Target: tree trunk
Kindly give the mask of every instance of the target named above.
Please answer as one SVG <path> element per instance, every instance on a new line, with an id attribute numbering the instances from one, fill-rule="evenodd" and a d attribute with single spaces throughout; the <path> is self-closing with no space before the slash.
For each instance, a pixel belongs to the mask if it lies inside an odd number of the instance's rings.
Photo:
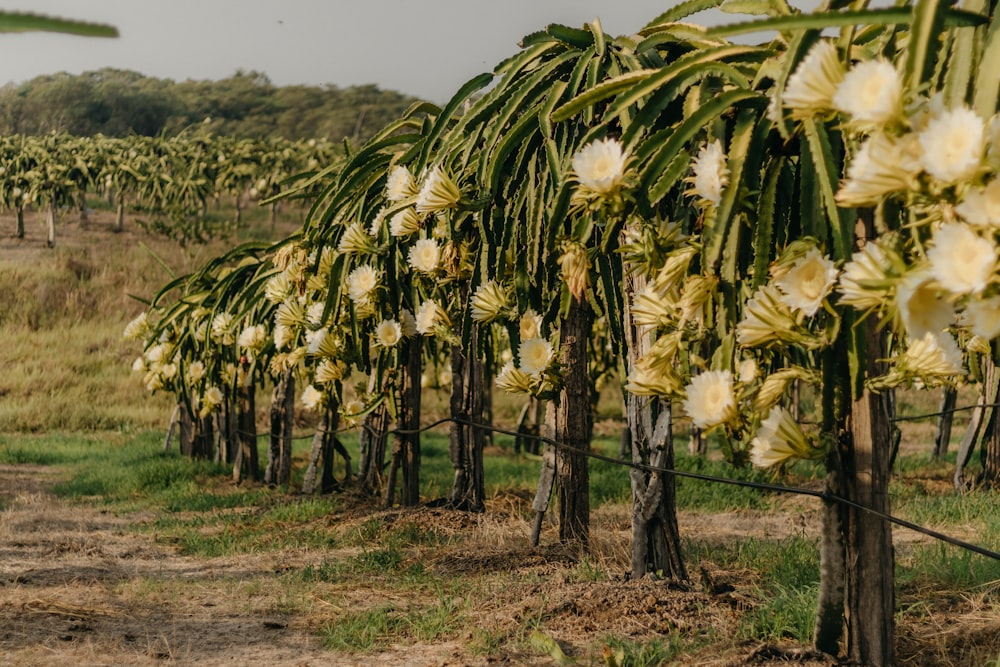
<path id="1" fill-rule="evenodd" d="M 554 439 L 562 445 L 556 452 L 556 468 L 558 485 L 560 541 L 567 544 L 576 544 L 585 550 L 589 542 L 589 481 L 588 456 L 592 431 L 591 388 L 588 367 L 587 345 L 592 333 L 592 314 L 588 302 L 572 298 L 566 315 L 560 323 L 560 362 L 563 374 L 563 383 L 554 412 L 555 422 Z"/>
<path id="2" fill-rule="evenodd" d="M 234 481 L 240 482 L 246 479 L 256 482 L 260 480 L 255 413 L 255 387 L 248 381 L 239 387 L 236 420 L 238 440 L 240 447 L 238 462 L 234 467 L 233 473 Z"/>
<path id="3" fill-rule="evenodd" d="M 192 417 L 186 406 L 181 406 L 178 418 L 178 432 L 179 450 L 182 455 L 191 458 L 193 457 L 194 447 L 194 425 Z"/>
<path id="4" fill-rule="evenodd" d="M 116 214 L 114 230 L 115 232 L 119 233 L 124 231 L 124 214 L 125 208 L 124 197 L 120 197 L 116 209 Z"/>
<path id="5" fill-rule="evenodd" d="M 982 382 L 982 389 L 975 408 L 970 416 L 970 421 L 959 448 L 954 476 L 954 485 L 957 491 L 962 492 L 966 490 L 965 467 L 971 459 L 972 452 L 984 425 L 990 421 L 990 417 L 995 410 L 993 406 L 997 399 L 1000 382 L 996 366 L 991 358 L 987 358 L 983 361 Z"/>
<path id="6" fill-rule="evenodd" d="M 530 542 L 533 547 L 538 547 L 540 540 L 540 534 L 545 514 L 548 508 L 556 475 L 557 448 L 547 441 L 543 449 L 541 470 L 535 497 L 532 504 L 532 508 L 536 513 Z M 555 419 L 555 404 L 550 401 L 545 402 L 546 414 L 543 427 L 539 426 L 540 430 L 543 430 L 546 437 L 554 440 Z"/>
<path id="7" fill-rule="evenodd" d="M 940 413 L 934 439 L 934 444 L 930 458 L 932 462 L 939 462 L 943 461 L 949 446 L 954 418 L 954 411 L 957 401 L 957 390 L 953 387 L 945 387 L 939 411 Z"/>
<path id="8" fill-rule="evenodd" d="M 844 627 L 845 580 L 846 568 L 842 527 L 842 517 L 843 509 L 837 502 L 824 500 L 822 505 L 820 551 L 820 582 L 813 638 L 814 645 L 818 650 L 837 657 Z M 831 494 L 840 494 L 837 453 L 832 451 L 828 457 L 827 466 L 826 491 Z"/>
<path id="9" fill-rule="evenodd" d="M 845 609 L 848 637 L 848 658 L 858 664 L 873 667 L 888 667 L 894 664 L 894 558 L 890 523 L 867 512 L 850 507 L 845 509 L 846 602 Z M 855 503 L 888 514 L 890 509 L 888 491 L 891 449 L 890 420 L 885 397 L 862 387 L 854 388 L 845 431 L 840 439 L 844 496 Z M 859 357 L 864 359 L 862 377 L 875 377 L 883 372 L 880 360 L 885 357 L 884 335 L 874 318 L 869 317 L 861 324 L 863 341 L 859 341 Z"/>
<path id="10" fill-rule="evenodd" d="M 50 201 L 47 217 L 47 247 L 52 248 L 55 246 L 55 230 L 57 214 L 57 205 L 54 195 Z"/>
<path id="11" fill-rule="evenodd" d="M 631 468 L 630 478 L 633 503 L 632 518 L 632 577 L 637 580 L 651 571 L 667 578 L 681 580 L 688 579 L 681 552 L 675 500 L 676 481 L 673 475 Z M 634 463 L 673 470 L 674 454 L 670 401 L 651 401 L 644 397 L 626 394 L 626 418 L 631 458 Z M 644 289 L 645 277 L 635 274 L 625 280 L 625 337 L 628 371 L 632 370 L 637 360 L 648 352 L 652 344 L 652 334 L 640 330 L 633 325 L 630 307 L 633 293 Z"/>
<path id="12" fill-rule="evenodd" d="M 983 466 L 983 471 L 979 481 L 986 489 L 993 489 L 1000 488 L 1000 409 L 994 407 L 991 412 L 991 418 L 980 451 L 981 459 Z M 989 359 L 989 367 L 994 378 L 991 380 L 995 386 L 997 382 L 995 378 L 997 369 L 993 360 Z M 990 402 L 995 402 L 996 393 L 994 389 L 994 399 Z"/>
<path id="13" fill-rule="evenodd" d="M 383 494 L 384 488 L 383 475 L 386 463 L 388 412 L 383 402 L 366 415 L 364 421 L 362 429 L 359 435 L 360 453 L 358 476 L 360 489 L 366 494 L 375 496 Z M 373 391 L 375 377 L 370 378 L 369 390 Z"/>
<path id="14" fill-rule="evenodd" d="M 420 428 L 421 406 L 421 390 L 420 379 L 422 371 L 422 340 L 419 336 L 404 342 L 404 360 L 400 370 L 398 426 L 405 431 L 416 431 Z M 402 473 L 401 504 L 405 506 L 414 506 L 419 504 L 420 434 L 415 432 L 397 436 L 401 453 Z"/>
<path id="15" fill-rule="evenodd" d="M 81 189 L 77 194 L 77 199 L 80 217 L 80 223 L 86 224 L 88 221 L 88 215 L 86 199 L 86 191 Z"/>
<path id="16" fill-rule="evenodd" d="M 485 444 L 484 430 L 465 423 L 452 422 L 450 429 L 449 453 L 454 471 L 454 477 L 449 504 L 456 509 L 479 512 L 485 510 L 485 488 L 483 466 L 483 451 Z M 451 418 L 464 422 L 483 423 L 484 399 L 484 378 L 482 361 L 476 353 L 477 347 L 478 329 L 474 326 L 469 345 L 470 354 L 465 354 L 457 344 L 451 348 L 452 382 L 450 408 Z"/>
<path id="17" fill-rule="evenodd" d="M 288 485 L 290 481 L 294 411 L 295 380 L 292 369 L 286 369 L 274 388 L 270 410 L 270 436 L 268 452 L 268 461 L 263 481 L 269 485 Z"/>
<path id="18" fill-rule="evenodd" d="M 303 494 L 309 495 L 315 492 L 316 488 L 316 478 L 319 460 L 323 452 L 323 448 L 327 430 L 327 411 L 324 411 L 316 427 L 314 435 L 308 463 L 304 476 L 302 490 Z"/>
<path id="19" fill-rule="evenodd" d="M 25 235 L 24 213 L 23 204 L 19 201 L 15 208 L 16 223 L 15 232 L 15 237 L 18 239 L 23 239 Z"/>

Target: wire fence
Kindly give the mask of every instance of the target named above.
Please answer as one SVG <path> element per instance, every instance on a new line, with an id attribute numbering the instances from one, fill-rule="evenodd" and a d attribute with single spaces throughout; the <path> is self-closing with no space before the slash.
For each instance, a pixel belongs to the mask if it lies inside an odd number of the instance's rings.
<path id="1" fill-rule="evenodd" d="M 581 453 L 590 458 L 615 465 L 682 478 L 778 493 L 816 498 L 828 503 L 834 503 L 867 513 L 888 522 L 985 557 L 1000 561 L 1000 553 L 917 524 L 829 492 L 791 486 L 721 477 L 662 467 L 613 457 L 589 450 L 582 451 L 548 437 L 503 428 L 484 423 L 450 417 L 444 417 L 415 429 L 394 428 L 383 431 L 375 431 L 364 425 L 375 437 L 417 435 L 446 424 L 454 423 L 485 431 L 538 442 L 559 449 Z M 1000 402 L 958 407 L 943 411 L 894 417 L 893 422 L 916 421 L 969 410 L 1000 407 Z M 319 431 L 307 435 L 295 436 L 293 440 L 314 439 Z M 353 431 L 359 427 L 347 427 L 331 432 L 337 434 Z M 268 437 L 270 433 L 262 433 L 257 437 Z"/>

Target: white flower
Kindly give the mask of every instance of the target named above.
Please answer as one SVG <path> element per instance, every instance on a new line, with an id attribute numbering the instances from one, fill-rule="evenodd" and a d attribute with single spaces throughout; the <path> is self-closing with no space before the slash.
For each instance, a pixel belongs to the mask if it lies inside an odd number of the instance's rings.
<path id="1" fill-rule="evenodd" d="M 931 265 L 930 272 L 942 287 L 956 295 L 978 293 L 984 290 L 995 271 L 997 262 L 997 247 L 991 239 L 981 237 L 966 225 L 961 223 L 948 223 L 942 225 L 934 235 L 933 240 L 934 246 L 926 253 Z"/>
<path id="2" fill-rule="evenodd" d="M 314 330 L 306 331 L 305 338 L 306 350 L 307 354 L 312 355 L 318 354 L 328 335 L 328 329 L 324 327 Z"/>
<path id="3" fill-rule="evenodd" d="M 902 115 L 902 80 L 892 63 L 882 58 L 857 64 L 845 75 L 832 100 L 833 106 L 837 110 L 850 115 L 852 122 L 870 125 L 883 125 Z"/>
<path id="4" fill-rule="evenodd" d="M 735 399 L 732 374 L 728 371 L 706 371 L 692 378 L 685 389 L 686 395 L 681 406 L 697 428 L 707 429 L 727 421 L 735 416 Z"/>
<path id="5" fill-rule="evenodd" d="M 507 307 L 506 295 L 502 286 L 495 281 L 491 280 L 480 284 L 470 300 L 471 317 L 475 322 L 482 323 L 491 322 L 499 317 Z"/>
<path id="6" fill-rule="evenodd" d="M 524 340 L 534 338 L 541 337 L 542 333 L 542 326 L 543 322 L 542 317 L 530 308 L 521 315 L 519 322 L 519 339 Z"/>
<path id="7" fill-rule="evenodd" d="M 743 319 L 736 325 L 737 343 L 742 347 L 756 347 L 785 339 L 792 334 L 796 325 L 794 315 L 782 299 L 782 295 L 774 286 L 766 285 L 761 287 L 745 305 Z"/>
<path id="8" fill-rule="evenodd" d="M 210 329 L 213 342 L 226 345 L 231 345 L 234 341 L 233 331 L 234 317 L 228 313 L 220 313 L 213 318 Z"/>
<path id="9" fill-rule="evenodd" d="M 398 318 L 403 336 L 410 339 L 418 333 L 416 321 L 412 312 L 408 309 L 403 308 L 400 312 Z"/>
<path id="10" fill-rule="evenodd" d="M 273 304 L 278 304 L 283 302 L 290 297 L 293 291 L 293 286 L 291 281 L 285 273 L 281 272 L 276 274 L 269 279 L 265 285 L 265 298 Z"/>
<path id="11" fill-rule="evenodd" d="M 823 112 L 831 108 L 833 98 L 844 75 L 843 67 L 839 60 L 836 48 L 832 42 L 820 39 L 809 51 L 786 82 L 782 97 L 782 105 L 791 110 L 792 119 L 799 120 Z"/>
<path id="12" fill-rule="evenodd" d="M 279 324 L 274 327 L 273 336 L 275 347 L 279 351 L 284 349 L 293 340 L 294 336 L 293 332 L 289 327 Z"/>
<path id="13" fill-rule="evenodd" d="M 415 207 L 416 212 L 420 214 L 434 213 L 452 208 L 456 208 L 461 196 L 458 185 L 438 166 L 433 168 L 427 176 L 417 196 Z"/>
<path id="14" fill-rule="evenodd" d="M 142 356 L 138 356 L 133 362 L 132 367 L 132 371 L 138 373 L 144 373 L 147 371 L 146 360 Z"/>
<path id="15" fill-rule="evenodd" d="M 420 306 L 417 311 L 416 318 L 416 328 L 417 332 L 423 335 L 429 335 L 433 333 L 434 328 L 441 319 L 442 310 L 435 300 L 426 300 Z"/>
<path id="16" fill-rule="evenodd" d="M 188 383 L 193 385 L 205 377 L 205 366 L 203 362 L 197 360 L 188 365 L 186 374 Z"/>
<path id="17" fill-rule="evenodd" d="M 438 266 L 440 259 L 440 248 L 437 242 L 432 239 L 419 239 L 410 249 L 408 255 L 408 264 L 416 271 L 427 274 L 432 273 Z"/>
<path id="18" fill-rule="evenodd" d="M 322 404 L 324 394 L 313 385 L 309 385 L 302 391 L 301 400 L 304 408 L 311 411 L 314 410 Z"/>
<path id="19" fill-rule="evenodd" d="M 338 251 L 344 254 L 370 254 L 375 252 L 375 246 L 370 235 L 360 222 L 353 222 L 345 228 L 338 245 Z"/>
<path id="20" fill-rule="evenodd" d="M 658 327 L 669 322 L 675 310 L 675 303 L 655 287 L 654 283 L 648 283 L 643 289 L 634 294 L 631 306 L 632 319 L 637 326 L 644 327 Z"/>
<path id="21" fill-rule="evenodd" d="M 220 388 L 216 386 L 212 386 L 207 388 L 202 396 L 201 402 L 202 406 L 202 413 L 207 414 L 212 412 L 224 402 L 224 395 Z"/>
<path id="22" fill-rule="evenodd" d="M 825 298 L 831 291 L 835 283 L 838 272 L 833 262 L 820 254 L 819 250 L 814 248 L 796 261 L 792 266 L 775 284 L 783 293 L 781 300 L 794 310 L 800 310 L 808 316 L 815 315 Z"/>
<path id="23" fill-rule="evenodd" d="M 1000 226 L 1000 178 L 994 178 L 985 187 L 972 189 L 966 193 L 963 199 L 955 208 L 956 213 L 968 222 L 976 225 Z"/>
<path id="24" fill-rule="evenodd" d="M 380 277 L 380 272 L 370 265 L 366 264 L 356 267 L 348 276 L 348 294 L 351 300 L 356 303 L 365 301 L 370 294 L 378 285 Z"/>
<path id="25" fill-rule="evenodd" d="M 399 237 L 406 236 L 420 230 L 420 218 L 416 212 L 412 207 L 408 207 L 394 214 L 390 221 L 390 234 L 394 237 Z"/>
<path id="26" fill-rule="evenodd" d="M 267 329 L 261 324 L 246 327 L 240 334 L 237 343 L 240 348 L 246 350 L 253 352 L 259 352 L 265 345 L 267 341 Z"/>
<path id="27" fill-rule="evenodd" d="M 320 326 L 323 321 L 323 316 L 325 309 L 325 303 L 318 301 L 311 304 L 306 310 L 306 321 L 313 326 Z"/>
<path id="28" fill-rule="evenodd" d="M 919 148 L 915 138 L 910 135 L 897 139 L 884 134 L 876 134 L 863 143 L 848 165 L 847 178 L 836 195 L 837 204 L 847 207 L 872 206 L 878 203 L 879 199 L 888 194 L 907 190 L 913 188 L 915 176 L 920 172 Z"/>
<path id="29" fill-rule="evenodd" d="M 751 461 L 755 466 L 765 468 L 781 464 L 793 458 L 815 459 L 823 455 L 822 450 L 812 447 L 793 416 L 781 406 L 775 406 L 770 411 L 767 418 L 763 420 L 751 444 Z"/>
<path id="30" fill-rule="evenodd" d="M 360 422 L 362 414 L 365 410 L 367 406 L 363 401 L 357 398 L 352 398 L 343 403 L 341 410 L 347 424 L 351 426 L 355 426 Z"/>
<path id="31" fill-rule="evenodd" d="M 347 373 L 347 366 L 343 361 L 339 360 L 323 359 L 317 366 L 314 373 L 316 382 L 324 385 L 344 378 Z"/>
<path id="32" fill-rule="evenodd" d="M 702 147 L 693 165 L 693 192 L 704 202 L 717 206 L 720 202 L 724 190 L 729 181 L 729 171 L 727 166 L 725 153 L 721 141 L 717 140 Z"/>
<path id="33" fill-rule="evenodd" d="M 367 230 L 368 234 L 372 237 L 377 237 L 379 232 L 380 231 L 385 220 L 386 212 L 386 207 L 381 207 L 372 220 Z"/>
<path id="34" fill-rule="evenodd" d="M 966 180 L 974 176 L 981 165 L 985 147 L 984 143 L 985 123 L 979 115 L 970 109 L 964 107 L 944 112 L 928 121 L 925 129 L 919 133 L 919 144 L 922 151 L 920 162 L 924 170 L 933 177 L 948 183 Z"/>
<path id="35" fill-rule="evenodd" d="M 418 191 L 413 176 L 406 166 L 397 165 L 388 173 L 386 184 L 386 198 L 391 202 L 399 202 L 417 195 Z"/>
<path id="36" fill-rule="evenodd" d="M 509 393 L 526 393 L 531 391 L 532 386 L 531 377 L 514 367 L 513 361 L 506 362 L 497 375 L 494 382 L 497 387 Z"/>
<path id="37" fill-rule="evenodd" d="M 520 361 L 519 370 L 531 376 L 537 377 L 547 369 L 554 356 L 554 349 L 550 342 L 542 338 L 530 338 L 521 342 L 519 347 L 518 356 Z"/>
<path id="38" fill-rule="evenodd" d="M 609 194 L 620 188 L 624 180 L 625 167 L 629 156 L 624 152 L 621 143 L 614 139 L 606 138 L 591 142 L 575 154 L 572 159 L 572 168 L 581 186 L 595 193 L 603 195 Z"/>
<path id="39" fill-rule="evenodd" d="M 738 378 L 740 383 L 745 384 L 750 384 L 757 378 L 758 372 L 758 366 L 756 362 L 753 358 L 742 360 L 738 368 Z"/>
<path id="40" fill-rule="evenodd" d="M 897 291 L 897 309 L 907 335 L 911 338 L 922 338 L 926 333 L 938 334 L 953 322 L 955 315 L 953 307 L 942 292 L 934 284 L 929 273 L 921 270 L 912 273 L 903 280 Z"/>
<path id="41" fill-rule="evenodd" d="M 123 332 L 123 338 L 137 341 L 146 339 L 152 330 L 149 320 L 148 312 L 144 311 L 127 324 Z"/>
<path id="42" fill-rule="evenodd" d="M 402 337 L 402 329 L 399 323 L 393 319 L 387 319 L 380 322 L 375 329 L 375 337 L 378 344 L 383 347 L 392 347 L 398 344 Z"/>
<path id="43" fill-rule="evenodd" d="M 889 257 L 878 241 L 866 243 L 862 249 L 854 253 L 851 259 L 845 266 L 840 278 L 838 289 L 841 295 L 839 304 L 852 306 L 860 310 L 882 307 L 890 296 L 893 283 L 890 273 L 891 268 Z"/>
<path id="44" fill-rule="evenodd" d="M 275 313 L 275 323 L 289 327 L 293 327 L 306 322 L 306 314 L 301 303 L 297 300 L 291 300 L 283 303 L 278 307 Z"/>
<path id="45" fill-rule="evenodd" d="M 936 379 L 950 377 L 964 372 L 962 354 L 953 337 L 946 333 L 935 333 L 928 332 L 921 338 L 913 340 L 903 355 L 898 358 L 897 367 L 900 372 L 910 377 L 915 377 L 931 385 Z"/>
<path id="46" fill-rule="evenodd" d="M 990 340 L 1000 335 L 1000 295 L 980 300 L 973 299 L 967 304 L 962 316 L 962 323 L 975 335 Z"/>

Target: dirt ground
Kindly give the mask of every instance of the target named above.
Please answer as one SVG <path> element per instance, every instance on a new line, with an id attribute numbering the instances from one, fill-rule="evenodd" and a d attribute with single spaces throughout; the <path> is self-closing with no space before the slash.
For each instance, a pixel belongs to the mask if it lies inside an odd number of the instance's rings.
<path id="1" fill-rule="evenodd" d="M 420 665 L 554 664 L 554 660 L 534 654 L 509 653 L 502 659 L 470 656 L 463 645 L 472 635 L 451 642 L 401 647 L 374 655 L 344 656 L 322 648 L 315 634 L 316 614 L 285 614 L 276 610 L 273 590 L 259 582 L 276 582 L 281 572 L 330 559 L 330 551 L 289 550 L 230 558 L 191 558 L 157 542 L 148 534 L 131 530 L 129 525 L 152 518 L 143 514 L 115 515 L 92 506 L 70 504 L 50 492 L 59 470 L 38 466 L 0 466 L 0 651 L 5 665 L 206 665 L 256 664 L 273 666 L 362 665 Z M 559 579 L 576 558 L 557 547 L 530 549 L 523 539 L 512 544 L 467 549 L 444 548 L 425 555 L 426 566 L 435 571 L 471 575 L 509 571 L 536 571 L 545 582 L 509 589 L 499 584 L 488 604 L 472 613 L 497 629 L 513 631 L 525 617 L 543 612 L 547 615 L 546 631 L 570 652 L 573 646 L 610 633 L 626 636 L 651 636 L 676 630 L 698 633 L 732 623 L 736 613 L 750 603 L 740 592 L 739 573 L 716 573 L 721 594 L 659 581 L 575 582 Z M 499 529 L 482 522 L 509 522 L 502 512 L 494 518 L 423 508 L 409 511 L 405 519 L 438 526 L 439 531 L 477 529 L 497 534 Z M 748 531 L 746 518 L 718 516 L 711 522 L 716 537 L 727 540 L 726 526 L 744 535 L 775 536 L 779 525 L 756 521 Z M 740 656 L 698 662 L 704 665 L 762 664 L 779 656 L 778 648 L 747 646 Z M 610 544 L 619 538 L 606 528 L 627 525 L 627 516 L 597 515 L 598 539 Z M 800 665 L 830 665 L 831 661 L 802 650 L 780 653 L 781 660 Z M 357 591 L 359 606 L 370 606 L 380 591 Z M 684 529 L 706 533 L 708 524 L 686 516 Z"/>

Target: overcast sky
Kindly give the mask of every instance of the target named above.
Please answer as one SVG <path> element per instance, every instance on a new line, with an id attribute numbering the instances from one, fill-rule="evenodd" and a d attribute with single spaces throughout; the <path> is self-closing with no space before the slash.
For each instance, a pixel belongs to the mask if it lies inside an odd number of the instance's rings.
<path id="1" fill-rule="evenodd" d="M 0 0 L 0 9 L 27 11 L 116 25 L 122 36 L 114 40 L 36 33 L 0 35 L 0 83 L 27 80 L 37 75 L 63 71 L 75 73 L 106 67 L 135 70 L 143 74 L 177 80 L 225 78 L 239 69 L 264 71 L 275 84 L 334 84 L 342 87 L 369 83 L 438 102 L 444 102 L 466 81 L 516 52 L 520 38 L 553 22 L 579 27 L 598 16 L 608 34 L 632 33 L 675 4 L 675 0 L 33 0 Z"/>

